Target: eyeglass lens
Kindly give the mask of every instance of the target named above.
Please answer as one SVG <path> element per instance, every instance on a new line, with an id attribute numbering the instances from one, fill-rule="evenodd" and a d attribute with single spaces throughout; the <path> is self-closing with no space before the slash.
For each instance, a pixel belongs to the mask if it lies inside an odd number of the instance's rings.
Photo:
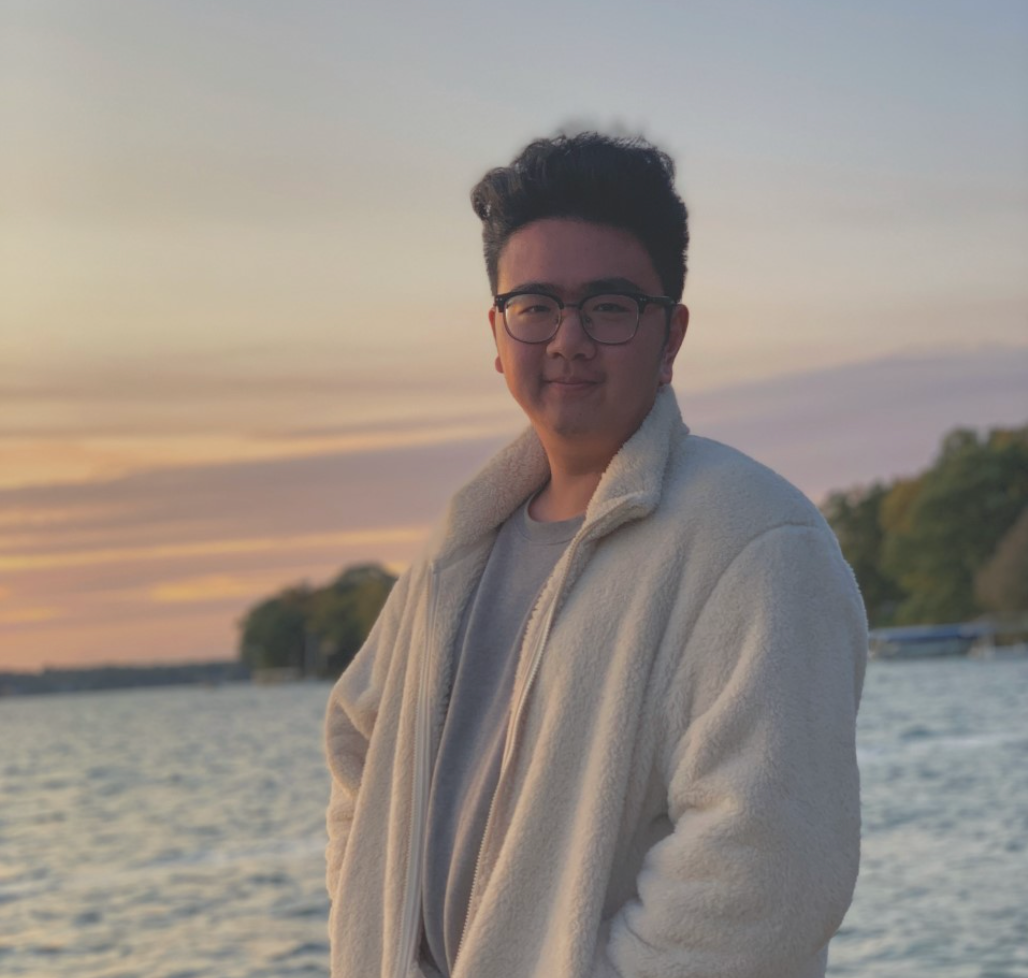
<path id="1" fill-rule="evenodd" d="M 600 343 L 621 343 L 633 338 L 639 319 L 639 305 L 633 298 L 615 294 L 590 296 L 579 308 L 580 320 L 584 329 L 591 338 Z M 561 320 L 561 307 L 553 297 L 543 294 L 521 294 L 510 298 L 504 305 L 504 314 L 507 327 L 513 337 L 524 342 L 544 342 L 553 336 Z"/>

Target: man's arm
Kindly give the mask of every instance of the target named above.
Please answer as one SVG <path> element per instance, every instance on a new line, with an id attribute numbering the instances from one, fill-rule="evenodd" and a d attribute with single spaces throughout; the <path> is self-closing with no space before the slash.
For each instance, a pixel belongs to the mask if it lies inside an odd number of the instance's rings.
<path id="1" fill-rule="evenodd" d="M 663 760 L 673 832 L 649 851 L 637 881 L 638 895 L 614 916 L 594 969 L 599 978 L 799 978 L 838 927 L 850 903 L 859 861 L 859 787 L 855 753 L 855 721 L 867 652 L 866 615 L 853 578 L 827 528 L 789 524 L 766 532 L 745 546 L 716 584 L 687 642 L 669 697 Z"/>
<path id="2" fill-rule="evenodd" d="M 365 643 L 335 685 L 329 697 L 324 728 L 326 756 L 331 778 L 331 794 L 326 816 L 328 843 L 326 851 L 326 883 L 330 897 L 334 899 L 364 768 L 368 747 L 377 717 L 390 656 L 409 589 L 409 576 L 405 573 L 395 585 Z"/>

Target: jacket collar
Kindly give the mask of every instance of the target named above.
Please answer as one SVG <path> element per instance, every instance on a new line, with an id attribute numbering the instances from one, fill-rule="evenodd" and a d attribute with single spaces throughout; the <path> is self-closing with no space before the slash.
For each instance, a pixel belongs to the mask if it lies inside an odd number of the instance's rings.
<path id="1" fill-rule="evenodd" d="M 493 533 L 549 476 L 549 466 L 542 444 L 530 426 L 490 460 L 476 476 L 453 496 L 444 518 L 429 544 L 429 553 L 435 563 L 443 563 Z M 658 389 L 653 407 L 641 425 L 616 454 L 603 475 L 586 512 L 580 536 L 601 535 L 630 520 L 643 518 L 655 509 L 660 500 L 668 458 L 676 437 L 687 433 L 674 392 L 668 385 Z"/>

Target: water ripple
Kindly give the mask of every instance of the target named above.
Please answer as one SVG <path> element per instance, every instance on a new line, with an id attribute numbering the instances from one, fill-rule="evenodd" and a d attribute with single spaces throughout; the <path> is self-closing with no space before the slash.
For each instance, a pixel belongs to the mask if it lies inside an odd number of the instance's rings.
<path id="1" fill-rule="evenodd" d="M 328 686 L 301 685 L 273 688 L 163 689 L 0 701 L 0 742 L 5 745 L 0 777 L 0 969 L 6 978 L 307 978 L 328 976 L 327 903 L 323 885 L 324 815 L 328 786 L 321 751 L 320 727 Z M 830 978 L 1028 978 L 1028 858 L 1028 663 L 951 661 L 873 664 L 869 670 L 858 736 L 864 807 L 863 862 L 854 905 L 831 947 Z"/>

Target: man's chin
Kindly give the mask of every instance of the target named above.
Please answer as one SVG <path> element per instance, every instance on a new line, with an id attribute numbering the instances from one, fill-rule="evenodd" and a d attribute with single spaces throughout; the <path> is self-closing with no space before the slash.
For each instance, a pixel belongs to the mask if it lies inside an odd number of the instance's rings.
<path id="1" fill-rule="evenodd" d="M 560 412 L 558 416 L 546 418 L 544 426 L 546 432 L 564 441 L 571 441 L 583 443 L 601 443 L 609 438 L 609 431 L 599 424 L 597 412 L 585 408 L 581 410 Z"/>

